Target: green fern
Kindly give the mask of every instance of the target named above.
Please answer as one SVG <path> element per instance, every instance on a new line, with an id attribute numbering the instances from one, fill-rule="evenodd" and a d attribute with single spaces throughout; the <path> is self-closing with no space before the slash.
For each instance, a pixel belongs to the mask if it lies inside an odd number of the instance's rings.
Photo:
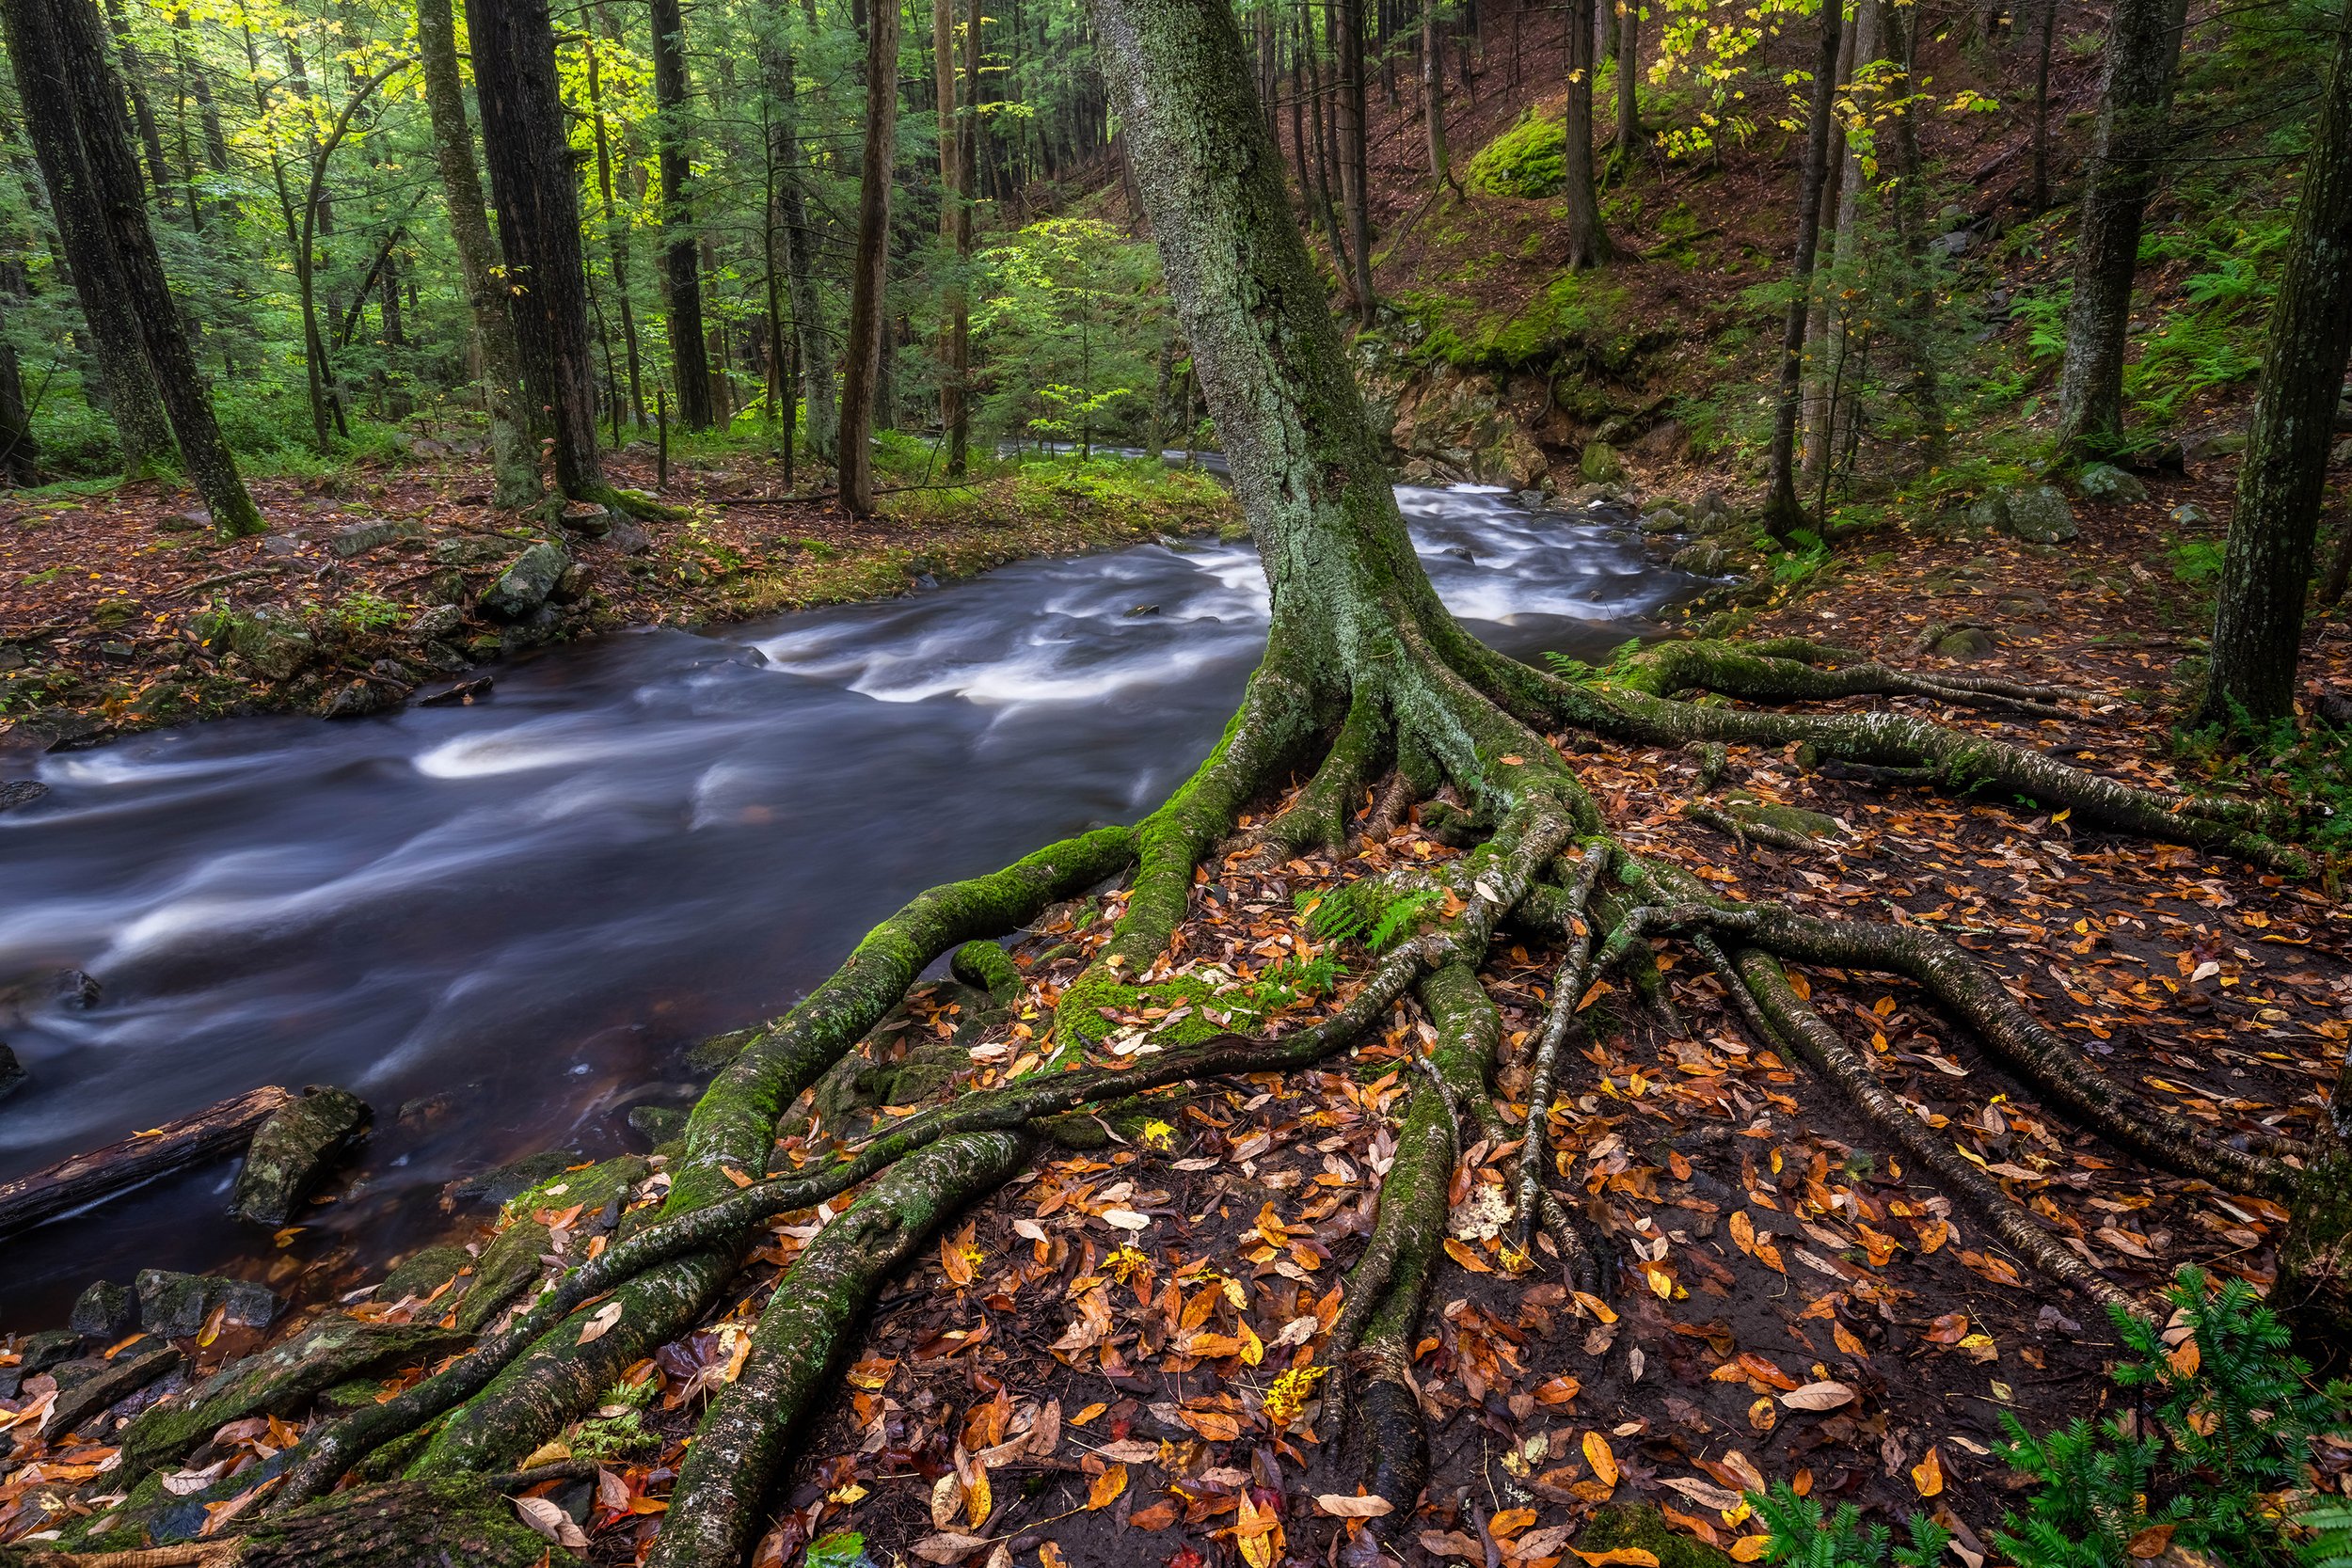
<path id="1" fill-rule="evenodd" d="M 1372 953 L 1382 952 L 1415 925 L 1422 913 L 1441 898 L 1436 889 L 1421 888 L 1391 895 L 1375 879 L 1366 879 L 1345 884 L 1328 893 L 1295 895 L 1295 904 L 1307 918 L 1309 931 L 1320 940 L 1335 942 L 1355 941 Z"/>
<path id="2" fill-rule="evenodd" d="M 2299 1553 L 2300 1568 L 2352 1568 L 2352 1505 L 2330 1504 L 2303 1513 L 2296 1522 L 2299 1528 L 2312 1532 L 2311 1538 L 2302 1543 Z"/>
<path id="3" fill-rule="evenodd" d="M 1951 1539 L 1950 1532 L 1928 1515 L 1913 1514 L 1908 1521 L 1909 1543 L 1898 1545 L 1885 1525 L 1862 1526 L 1858 1506 L 1845 1501 L 1829 1513 L 1817 1499 L 1799 1497 L 1786 1481 L 1779 1481 L 1769 1494 L 1748 1494 L 1757 1516 L 1771 1534 L 1765 1562 L 1793 1568 L 1934 1568 Z"/>

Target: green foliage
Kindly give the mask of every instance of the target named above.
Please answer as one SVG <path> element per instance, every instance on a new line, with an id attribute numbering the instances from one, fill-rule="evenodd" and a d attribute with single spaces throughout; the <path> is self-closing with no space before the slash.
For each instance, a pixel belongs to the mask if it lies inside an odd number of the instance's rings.
<path id="1" fill-rule="evenodd" d="M 347 631 L 361 632 L 388 626 L 403 619 L 406 612 L 405 607 L 364 590 L 347 595 L 336 603 L 332 610 L 333 621 Z"/>
<path id="2" fill-rule="evenodd" d="M 2201 539 L 2177 541 L 2167 551 L 2167 561 L 2171 576 L 2185 587 L 2209 589 L 2219 580 L 2226 559 L 2226 546 L 2221 540 Z"/>
<path id="3" fill-rule="evenodd" d="M 1296 906 L 1307 918 L 1310 931 L 1321 940 L 1335 942 L 1356 941 L 1370 952 L 1380 953 L 1414 928 L 1423 912 L 1442 899 L 1439 891 L 1426 887 L 1397 891 L 1374 879 L 1362 879 L 1327 893 L 1301 893 L 1294 895 Z"/>
<path id="4" fill-rule="evenodd" d="M 1293 953 L 1276 960 L 1240 987 L 1220 993 L 1220 1000 L 1233 1005 L 1240 1010 L 1262 1017 L 1328 992 L 1343 969 L 1338 958 L 1327 954 L 1308 958 Z"/>
<path id="5" fill-rule="evenodd" d="M 2167 1293 L 2174 1310 L 2170 1326 L 2149 1324 L 2118 1307 L 2109 1309 L 2122 1354 L 2111 1376 L 2133 1400 L 2125 1414 L 2092 1422 L 2083 1418 L 2038 1439 L 2009 1411 L 2000 1413 L 2010 1437 L 1999 1453 L 2033 1487 L 2022 1512 L 2010 1513 L 1992 1542 L 2018 1568 L 2134 1568 L 2169 1544 L 2237 1567 L 2346 1568 L 2352 1561 L 2352 1512 L 2333 1504 L 2292 1519 L 2274 1504 L 2301 1484 L 2317 1438 L 2340 1432 L 2352 1410 L 2352 1384 L 2312 1387 L 2311 1366 L 2289 1352 L 2289 1332 L 2242 1280 L 2215 1287 L 2202 1272 L 2187 1267 Z M 1883 1526 L 1864 1527 L 1851 1503 L 1831 1513 L 1781 1484 L 1749 1498 L 1772 1535 L 1765 1561 L 1804 1568 L 1878 1568 L 1888 1561 L 1892 1536 Z M 1908 1545 L 1892 1545 L 1894 1568 L 1927 1568 L 1948 1539 L 1931 1521 L 1913 1516 Z"/>
<path id="6" fill-rule="evenodd" d="M 1934 1568 L 1952 1535 L 1930 1516 L 1914 1514 L 1908 1522 L 1909 1542 L 1898 1544 L 1885 1525 L 1862 1526 L 1859 1508 L 1851 1501 L 1840 1503 L 1834 1513 L 1826 1513 L 1819 1500 L 1798 1496 L 1786 1481 L 1779 1481 L 1767 1495 L 1749 1494 L 1757 1516 L 1769 1531 L 1771 1542 L 1764 1561 L 1792 1568 Z"/>
<path id="7" fill-rule="evenodd" d="M 1470 188 L 1486 194 L 1538 199 L 1555 194 L 1565 182 L 1565 124 L 1560 118 L 1531 109 L 1470 157 L 1462 176 Z"/>

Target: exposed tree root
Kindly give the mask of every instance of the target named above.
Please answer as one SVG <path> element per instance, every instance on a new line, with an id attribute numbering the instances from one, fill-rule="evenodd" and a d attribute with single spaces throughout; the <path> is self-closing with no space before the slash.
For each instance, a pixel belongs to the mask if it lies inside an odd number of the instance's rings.
<path id="1" fill-rule="evenodd" d="M 1518 1244 L 1524 1249 L 1542 1190 L 1542 1174 L 1550 1148 L 1549 1115 L 1560 1057 L 1572 1036 L 1581 1032 L 1575 1013 L 1584 987 L 1591 948 L 1591 929 L 1583 915 L 1611 854 L 1605 843 L 1587 846 L 1557 916 L 1568 929 L 1568 951 L 1554 978 L 1550 1006 L 1533 1057 L 1529 1104 L 1518 1170 L 1517 1221 Z"/>

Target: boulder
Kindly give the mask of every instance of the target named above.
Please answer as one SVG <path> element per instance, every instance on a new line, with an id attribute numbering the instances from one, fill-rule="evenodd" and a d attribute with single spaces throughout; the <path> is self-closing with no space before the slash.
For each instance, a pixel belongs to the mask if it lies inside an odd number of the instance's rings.
<path id="1" fill-rule="evenodd" d="M 484 612 L 503 621 L 522 621 L 547 603 L 573 560 L 560 546 L 544 542 L 532 546 L 503 573 L 493 587 L 482 594 L 478 604 Z"/>
<path id="2" fill-rule="evenodd" d="M 1983 627 L 1964 626 L 1946 631 L 1931 643 L 1930 651 L 1938 656 L 1957 659 L 1974 659 L 1989 656 L 1998 647 L 1998 639 L 1994 633 Z"/>
<path id="3" fill-rule="evenodd" d="M 558 515 L 558 521 L 565 530 L 590 537 L 602 537 L 609 533 L 613 526 L 614 513 L 601 502 L 573 500 L 565 502 Z"/>
<path id="4" fill-rule="evenodd" d="M 437 541 L 430 554 L 437 564 L 453 567 L 482 566 L 504 559 L 509 547 L 498 539 L 469 535 L 461 535 Z"/>
<path id="5" fill-rule="evenodd" d="M 29 1074 L 19 1062 L 12 1050 L 4 1043 L 0 1043 L 0 1100 L 4 1100 L 22 1087 L 29 1080 Z"/>
<path id="6" fill-rule="evenodd" d="M 87 1287 L 72 1307 L 69 1319 L 70 1330 L 85 1338 L 110 1344 L 125 1337 L 136 1324 L 139 1305 L 130 1288 L 106 1280 L 97 1280 Z"/>
<path id="7" fill-rule="evenodd" d="M 650 552 L 653 546 L 651 538 L 643 528 L 633 521 L 624 518 L 613 525 L 606 539 L 609 544 L 625 555 L 641 555 Z"/>
<path id="8" fill-rule="evenodd" d="M 369 1106 L 356 1096 L 333 1086 L 313 1085 L 269 1116 L 255 1132 L 233 1190 L 229 1212 L 237 1219 L 273 1228 L 284 1226 L 361 1133 L 370 1119 Z"/>
<path id="9" fill-rule="evenodd" d="M 422 538 L 423 525 L 414 520 L 381 519 L 337 531 L 329 536 L 327 542 L 330 552 L 340 559 L 349 559 L 404 539 Z"/>
<path id="10" fill-rule="evenodd" d="M 573 1149 L 555 1149 L 536 1152 L 512 1163 L 456 1180 L 444 1189 L 446 1203 L 475 1202 L 498 1206 L 580 1164 L 584 1157 Z"/>
<path id="11" fill-rule="evenodd" d="M 2242 453 L 2249 443 L 2249 436 L 2244 430 L 2207 433 L 2187 438 L 2182 443 L 2185 462 L 2193 465 L 2209 460 Z"/>
<path id="12" fill-rule="evenodd" d="M 1987 492 L 1968 510 L 1968 520 L 1976 526 L 1996 530 L 2033 543 L 2057 544 L 2074 539 L 2079 532 L 2065 495 L 2052 485 L 2001 486 Z"/>
<path id="13" fill-rule="evenodd" d="M 264 608 L 236 620 L 229 632 L 230 647 L 263 679 L 275 681 L 289 679 L 313 659 L 317 649 L 310 632 L 288 613 Z"/>
<path id="14" fill-rule="evenodd" d="M 141 1271 L 135 1280 L 141 1324 L 149 1333 L 167 1338 L 189 1337 L 199 1333 L 215 1309 L 222 1309 L 227 1325 L 264 1328 L 277 1317 L 282 1304 L 275 1294 L 258 1283 L 217 1276 L 190 1275 L 152 1269 Z"/>
<path id="15" fill-rule="evenodd" d="M 56 1370 L 59 1390 L 43 1430 L 60 1433 L 76 1431 L 102 1412 L 177 1370 L 183 1362 L 182 1353 L 173 1346 L 159 1343 L 125 1351 L 111 1361 L 65 1364 Z M 87 1367 L 87 1375 L 73 1376 L 69 1370 Z"/>
<path id="16" fill-rule="evenodd" d="M 411 622 L 408 629 L 412 636 L 424 641 L 450 639 L 463 629 L 464 618 L 462 610 L 456 604 L 436 604 L 419 612 Z"/>
<path id="17" fill-rule="evenodd" d="M 1597 439 L 1585 443 L 1579 464 L 1579 474 L 1590 484 L 1616 485 L 1623 483 L 1627 476 L 1623 462 L 1614 448 L 1605 441 Z"/>
<path id="18" fill-rule="evenodd" d="M 2209 515 L 2194 503 L 2185 502 L 2173 508 L 2168 515 L 2169 522 L 2174 527 L 2184 529 L 2203 528 L 2210 524 Z"/>
<path id="19" fill-rule="evenodd" d="M 18 1353 L 20 1359 L 17 1370 L 28 1377 L 47 1372 L 72 1357 L 82 1349 L 83 1337 L 70 1329 L 44 1331 L 28 1336 L 20 1342 Z M 115 1335 L 108 1342 L 120 1338 L 123 1335 Z"/>
<path id="20" fill-rule="evenodd" d="M 1640 518 L 1638 527 L 1642 533 L 1654 535 L 1677 533 L 1686 531 L 1689 525 L 1681 514 L 1671 506 L 1661 505 Z"/>
<path id="21" fill-rule="evenodd" d="M 1724 576 L 1728 562 L 1727 554 L 1723 546 L 1715 541 L 1702 540 L 1684 546 L 1676 552 L 1669 562 L 1674 569 L 1704 577 Z"/>
<path id="22" fill-rule="evenodd" d="M 2112 465 L 2093 462 L 2083 467 L 2076 476 L 2076 489 L 2085 499 L 2100 502 L 2121 504 L 2140 504 L 2149 499 L 2146 488 L 2137 477 Z"/>
<path id="23" fill-rule="evenodd" d="M 319 708 L 322 717 L 329 719 L 350 719 L 370 716 L 398 706 L 401 699 L 394 691 L 380 682 L 367 679 L 355 679 L 330 692 Z"/>

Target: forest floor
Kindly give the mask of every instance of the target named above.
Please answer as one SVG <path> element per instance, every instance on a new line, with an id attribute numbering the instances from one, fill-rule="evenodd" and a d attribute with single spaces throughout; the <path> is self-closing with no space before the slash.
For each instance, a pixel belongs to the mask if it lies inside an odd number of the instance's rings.
<path id="1" fill-rule="evenodd" d="M 628 525 L 593 538 L 491 510 L 485 465 L 428 438 L 399 465 L 355 465 L 323 480 L 257 479 L 249 485 L 270 529 L 249 539 L 219 541 L 193 496 L 161 481 L 21 492 L 0 499 L 0 743 L 78 744 L 138 729 L 234 712 L 293 710 L 356 717 L 469 677 L 475 665 L 551 641 L 644 625 L 693 626 L 895 594 L 1028 556 L 1073 553 L 1234 526 L 1231 495 L 1204 473 L 1116 460 L 981 462 L 969 484 L 946 485 L 923 472 L 924 454 L 895 453 L 906 472 L 886 471 L 881 515 L 857 520 L 830 495 L 791 492 L 772 457 L 739 446 L 680 459 L 660 499 L 687 515 Z M 530 546 L 550 538 L 582 569 L 517 614 L 493 614 L 482 599 Z M 607 461 L 615 483 L 653 491 L 655 461 L 633 446 Z"/>
<path id="2" fill-rule="evenodd" d="M 1999 1556 L 1988 1538 L 2018 1494 L 1995 1452 L 2007 1416 L 2039 1431 L 2111 1408 L 2115 1335 L 2102 1313 L 2036 1275 L 1822 1085 L 1740 1030 L 1711 975 L 1669 969 L 1680 1032 L 1601 984 L 1584 1000 L 1596 1044 L 1570 1070 L 1553 1117 L 1554 1180 L 1613 1263 L 1603 1300 L 1574 1296 L 1549 1258 L 1513 1253 L 1502 1224 L 1517 1142 L 1464 1151 L 1442 1268 L 1412 1369 L 1430 1421 L 1434 1471 L 1406 1560 L 1541 1568 L 1629 1544 L 1671 1565 L 1758 1552 L 1740 1493 L 1780 1480 L 1886 1518 L 1931 1510 L 1954 1528 L 1966 1568 Z M 816 1538 L 852 1530 L 877 1560 L 1203 1565 L 1324 1560 L 1347 1525 L 1320 1501 L 1358 1491 L 1317 1379 L 1344 1271 L 1364 1245 L 1421 1017 L 1410 1004 L 1321 1069 L 1172 1091 L 1134 1141 L 1049 1158 L 962 1220 L 878 1302 L 846 1381 L 805 1434 L 755 1563 L 791 1564 Z M 2193 1120 L 2231 1132 L 2311 1132 L 2352 1027 L 2352 916 L 2326 891 L 2191 850 L 2104 834 L 2012 802 L 1862 784 L 1737 746 L 1712 785 L 1689 753 L 1561 742 L 1623 842 L 1736 895 L 1946 930 L 2107 1071 Z M 1958 668 L 2096 688 L 2113 699 L 2074 720 L 2015 718 L 1896 701 L 2148 786 L 2210 788 L 2226 769 L 2173 736 L 2178 673 L 2202 612 L 2175 506 L 2226 515 L 2228 473 L 2163 484 L 2141 505 L 2077 505 L 2083 536 L 2062 549 L 1922 524 L 1886 531 L 1751 609 L 1745 635 L 1810 635 L 1927 669 L 1955 664 L 1916 651 L 1931 627 L 1981 629 L 1991 646 Z M 2108 1278 L 2149 1300 L 2185 1265 L 2266 1284 L 2286 1213 L 2272 1202 L 2159 1173 L 2074 1130 L 1903 982 L 1820 968 L 1796 981 L 1869 1057 L 1882 1080 Z M 1248 1026 L 1279 1034 L 1335 1010 L 1371 966 L 1361 948 L 1311 936 L 1298 904 L 1343 880 L 1459 853 L 1412 825 L 1385 841 L 1267 865 L 1238 850 L 1201 883 L 1191 914 L 1105 1044 L 1117 1056 L 1200 1008 L 1263 1006 Z M 773 1281 L 828 1216 L 785 1215 L 712 1322 L 632 1369 L 602 1409 L 531 1458 L 582 1472 L 527 1488 L 584 1532 L 589 1561 L 642 1561 L 703 1402 L 734 1375 Z M 1031 1066 L 1043 1017 L 1106 932 L 1119 892 L 1052 910 L 1014 948 L 1026 993 L 1005 1011 L 952 981 L 921 988 L 865 1041 L 872 1092 L 787 1122 L 771 1167 L 813 1164 L 926 1100 L 993 1085 Z M 406 1266 L 371 1299 L 315 1308 L 385 1323 L 452 1321 L 499 1256 L 590 1257 L 663 1193 L 660 1148 L 622 1202 L 587 1214 L 561 1174 Z M 43 1432 L 37 1376 L 0 1406 L 24 1413 L 0 1467 L 0 1541 L 56 1528 L 113 1494 L 114 1421 Z M 1519 1107 L 1552 968 L 1541 943 L 1502 938 L 1482 976 L 1502 1006 L 1498 1098 Z M 232 1421 L 166 1483 L 217 1509 L 304 1424 L 298 1410 Z M 1695 800 L 1820 813 L 1804 852 L 1732 840 L 1683 815 Z M 1343 964 L 1330 990 L 1286 998 L 1257 986 L 1271 963 L 1327 950 Z M 235 1332 L 186 1345 L 191 1364 L 115 1408 L 127 1416 L 255 1342 Z M 2352 637 L 2332 618 L 2315 630 L 2308 700 L 2352 680 Z M 2322 1487 L 2352 1490 L 2352 1448 L 2322 1446 Z M 421 1376 L 421 1364 L 336 1397 L 379 1397 Z M 120 1506 L 166 1535 L 153 1489 Z M 1178 970 L 1210 984 L 1153 995 L 1150 982 Z"/>

